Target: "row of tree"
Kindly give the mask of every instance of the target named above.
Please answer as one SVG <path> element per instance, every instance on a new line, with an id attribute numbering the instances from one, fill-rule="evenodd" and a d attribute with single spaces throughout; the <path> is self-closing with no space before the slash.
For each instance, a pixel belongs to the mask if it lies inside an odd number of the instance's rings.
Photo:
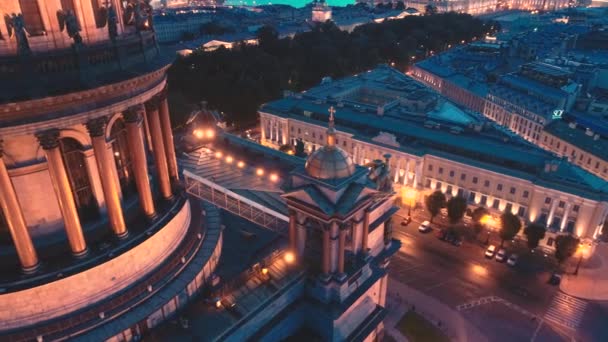
<path id="1" fill-rule="evenodd" d="M 351 33 L 340 30 L 332 21 L 315 26 L 311 31 L 297 34 L 293 37 L 280 38 L 274 27 L 264 26 L 257 33 L 259 45 L 236 44 L 232 49 L 220 48 L 214 51 L 197 50 L 189 56 L 177 58 L 169 72 L 170 91 L 186 98 L 189 102 L 198 103 L 205 100 L 210 108 L 224 112 L 228 122 L 242 127 L 255 123 L 257 110 L 261 104 L 281 97 L 283 90 L 301 91 L 318 84 L 323 77 L 339 78 L 371 69 L 382 63 L 388 63 L 403 71 L 413 60 L 425 57 L 432 51 L 437 53 L 452 45 L 482 37 L 499 28 L 496 24 L 484 22 L 467 14 L 446 13 L 428 16 L 410 16 L 403 19 L 361 25 Z M 185 120 L 186 116 L 174 118 L 174 124 L 178 125 Z M 214 31 L 218 28 L 209 24 L 205 31 Z"/>
<path id="2" fill-rule="evenodd" d="M 430 222 L 438 215 L 442 208 L 447 208 L 447 212 L 450 223 L 455 224 L 461 221 L 467 210 L 467 201 L 464 197 L 455 196 L 447 200 L 445 195 L 440 191 L 436 191 L 425 198 L 425 205 L 431 216 Z M 501 239 L 500 247 L 503 247 L 505 241 L 512 240 L 520 231 L 522 227 L 521 219 L 507 210 L 501 215 L 499 235 Z M 561 264 L 575 253 L 579 244 L 579 239 L 571 235 L 560 235 L 556 237 L 555 246 L 556 251 L 555 256 L 559 263 Z M 545 237 L 546 229 L 542 224 L 532 222 L 524 228 L 528 249 L 533 250 L 538 247 L 540 241 Z M 475 233 L 479 234 L 483 228 L 482 219 L 489 213 L 484 207 L 479 207 L 474 210 L 471 213 Z"/>

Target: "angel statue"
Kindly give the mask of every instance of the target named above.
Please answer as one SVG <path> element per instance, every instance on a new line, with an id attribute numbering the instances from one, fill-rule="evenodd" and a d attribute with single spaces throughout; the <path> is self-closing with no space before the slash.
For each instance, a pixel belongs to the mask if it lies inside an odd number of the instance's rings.
<path id="1" fill-rule="evenodd" d="M 117 27 L 117 23 L 118 21 L 116 12 L 113 6 L 108 6 L 107 14 L 108 26 L 108 30 L 109 36 L 112 41 L 116 41 L 115 40 L 118 35 Z"/>
<path id="2" fill-rule="evenodd" d="M 153 30 L 152 14 L 152 8 L 149 0 L 130 0 L 127 4 L 124 13 L 124 21 L 126 25 L 135 26 L 137 32 L 142 31 L 149 30 Z"/>
<path id="3" fill-rule="evenodd" d="M 9 38 L 15 37 L 17 44 L 17 50 L 20 55 L 27 55 L 31 53 L 31 52 L 27 36 L 24 19 L 22 14 L 16 14 L 14 13 L 10 16 L 5 14 L 4 18 L 6 25 Z"/>
<path id="4" fill-rule="evenodd" d="M 377 190 L 384 192 L 389 192 L 389 193 L 393 191 L 393 184 L 390 178 L 390 174 L 391 172 L 389 163 L 390 155 L 386 153 L 385 157 L 385 161 L 379 160 L 375 160 L 365 165 L 371 169 L 368 175 L 368 179 L 375 183 Z"/>
<path id="5" fill-rule="evenodd" d="M 65 29 L 69 37 L 73 39 L 75 47 L 82 44 L 82 38 L 80 35 L 81 27 L 79 23 L 77 18 L 72 10 L 57 10 L 57 16 L 59 23 L 61 32 Z"/>

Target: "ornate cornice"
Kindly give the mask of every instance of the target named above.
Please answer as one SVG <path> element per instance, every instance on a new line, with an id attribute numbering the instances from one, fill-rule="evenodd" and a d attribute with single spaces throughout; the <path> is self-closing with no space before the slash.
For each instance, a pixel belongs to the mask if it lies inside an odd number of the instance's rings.
<path id="1" fill-rule="evenodd" d="M 59 142 L 60 132 L 58 129 L 49 129 L 51 130 L 44 131 L 36 134 L 37 139 L 39 140 L 40 144 L 44 150 L 48 150 L 53 149 L 59 146 Z"/>
<path id="2" fill-rule="evenodd" d="M 108 120 L 107 116 L 102 116 L 97 118 L 89 120 L 86 124 L 86 127 L 91 137 L 96 137 L 105 136 L 105 130 Z"/>
<path id="3" fill-rule="evenodd" d="M 158 95 L 154 95 L 150 100 L 145 103 L 145 107 L 146 111 L 156 111 L 159 109 L 161 101 L 160 97 Z"/>
<path id="4" fill-rule="evenodd" d="M 128 123 L 139 123 L 142 119 L 143 115 L 145 112 L 145 108 L 143 104 L 142 105 L 138 105 L 130 107 L 126 110 L 123 113 L 123 117 L 125 122 Z"/>

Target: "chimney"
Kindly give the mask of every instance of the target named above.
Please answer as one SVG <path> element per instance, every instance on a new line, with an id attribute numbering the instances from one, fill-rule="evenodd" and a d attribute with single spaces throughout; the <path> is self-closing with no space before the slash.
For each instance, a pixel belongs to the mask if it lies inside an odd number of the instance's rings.
<path id="1" fill-rule="evenodd" d="M 555 161 L 554 160 L 551 164 L 551 171 L 553 172 L 557 171 L 557 170 L 559 166 L 559 162 Z"/>
<path id="2" fill-rule="evenodd" d="M 575 122 L 570 122 L 568 126 L 570 127 L 568 128 L 575 129 L 577 127 L 577 123 Z"/>
<path id="3" fill-rule="evenodd" d="M 594 135 L 593 131 L 589 128 L 586 128 L 586 130 L 585 134 L 588 136 L 592 137 Z"/>
<path id="4" fill-rule="evenodd" d="M 547 161 L 549 160 L 545 161 L 544 172 L 547 173 L 551 171 L 551 161 Z"/>
<path id="5" fill-rule="evenodd" d="M 596 141 L 600 139 L 600 135 L 599 134 L 595 134 L 593 138 L 594 141 Z"/>

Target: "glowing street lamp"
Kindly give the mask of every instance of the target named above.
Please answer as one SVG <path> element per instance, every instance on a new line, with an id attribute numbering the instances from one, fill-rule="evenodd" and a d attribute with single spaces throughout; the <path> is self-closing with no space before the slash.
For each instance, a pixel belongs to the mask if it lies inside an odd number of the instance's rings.
<path id="1" fill-rule="evenodd" d="M 215 157 L 219 159 L 220 157 L 221 159 L 223 155 L 222 152 L 218 151 L 215 153 Z"/>
<path id="2" fill-rule="evenodd" d="M 227 156 L 226 158 L 226 162 L 229 163 L 229 164 L 233 162 L 233 157 L 231 156 Z"/>
<path id="3" fill-rule="evenodd" d="M 278 181 L 278 175 L 273 173 L 273 174 L 270 175 L 270 179 L 273 183 L 274 182 Z"/>
<path id="4" fill-rule="evenodd" d="M 407 188 L 402 188 L 402 199 L 403 203 L 408 205 L 408 217 L 412 216 L 411 215 L 411 208 L 413 205 L 413 200 L 414 202 L 416 196 L 416 192 L 415 190 L 410 188 L 406 189 Z"/>
<path id="5" fill-rule="evenodd" d="M 193 134 L 196 138 L 201 139 L 204 137 L 204 133 L 203 131 L 199 129 L 195 129 L 193 132 Z"/>
<path id="6" fill-rule="evenodd" d="M 242 161 L 240 161 L 237 163 L 237 167 L 242 168 L 245 166 L 244 162 Z"/>
<path id="7" fill-rule="evenodd" d="M 215 131 L 212 129 L 207 129 L 205 132 L 205 137 L 208 138 L 213 138 L 215 135 Z"/>
<path id="8" fill-rule="evenodd" d="M 291 252 L 286 252 L 284 258 L 285 261 L 289 264 L 290 264 L 294 263 L 295 259 L 295 255 Z"/>
<path id="9" fill-rule="evenodd" d="M 589 245 L 581 243 L 580 242 L 577 249 L 577 253 L 579 253 L 579 260 L 578 260 L 576 268 L 573 274 L 576 275 L 578 275 L 579 268 L 581 264 L 583 258 L 587 258 L 586 257 L 589 247 Z"/>
<path id="10" fill-rule="evenodd" d="M 257 168 L 256 173 L 257 176 L 263 176 L 264 174 L 264 169 L 260 168 Z"/>

